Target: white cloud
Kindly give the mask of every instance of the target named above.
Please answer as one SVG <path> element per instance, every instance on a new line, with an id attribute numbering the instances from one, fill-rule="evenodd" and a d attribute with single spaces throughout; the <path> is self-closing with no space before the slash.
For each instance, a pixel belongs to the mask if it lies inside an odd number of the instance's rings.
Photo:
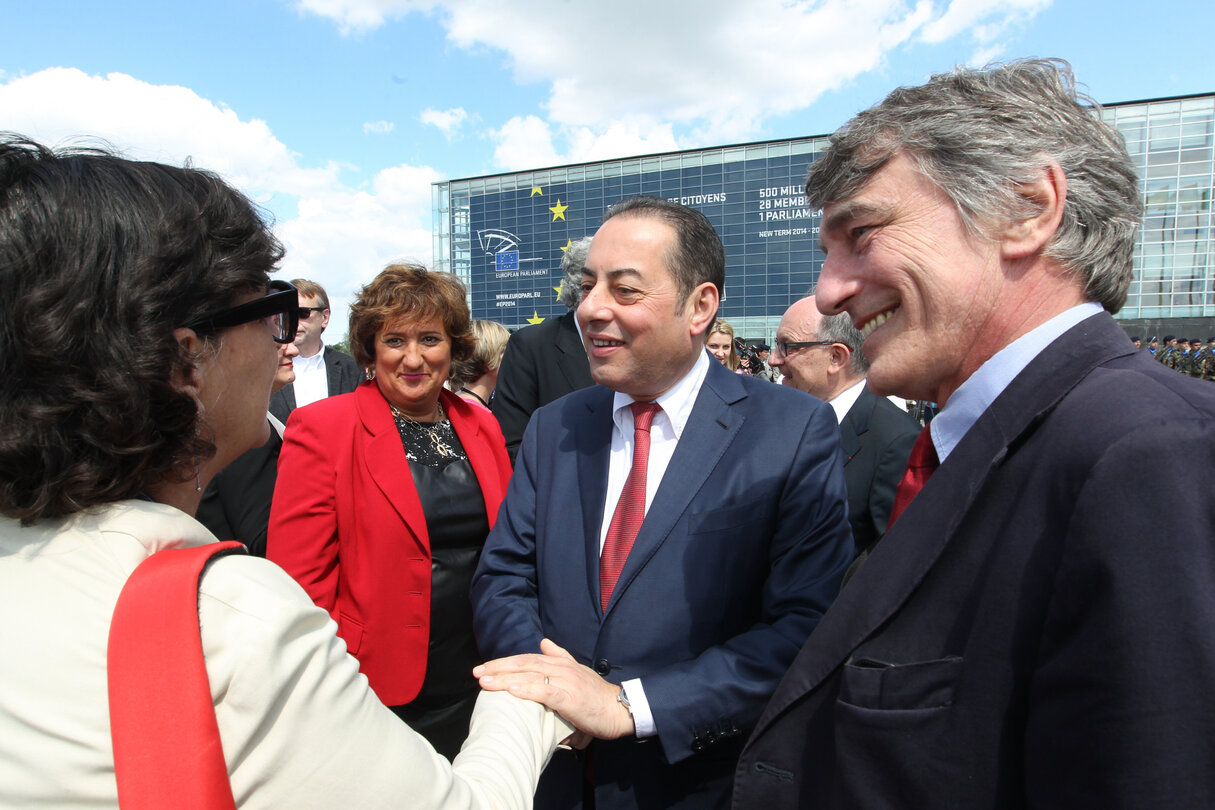
<path id="1" fill-rule="evenodd" d="M 373 278 L 385 265 L 394 261 L 409 260 L 430 265 L 432 252 L 431 229 L 431 183 L 442 179 L 432 168 L 400 166 L 377 172 L 369 190 L 338 189 L 300 199 L 297 217 L 281 224 L 276 230 L 288 250 L 283 265 L 283 276 L 290 278 L 303 277 L 317 281 L 327 288 L 336 317 L 330 328 L 335 338 L 345 333 L 347 306 L 361 287 Z"/>
<path id="2" fill-rule="evenodd" d="M 351 188 L 342 182 L 340 166 L 334 161 L 319 169 L 300 166 L 297 156 L 276 138 L 263 120 L 242 120 L 236 112 L 182 87 L 150 84 L 120 73 L 94 77 L 75 69 L 53 68 L 0 83 L 0 118 L 5 127 L 49 145 L 108 143 L 130 157 L 183 165 L 188 158 L 193 167 L 214 171 L 258 201 L 291 198 L 298 213 L 275 224 L 275 230 L 287 247 L 282 276 L 312 278 L 328 288 L 336 312 L 343 313 L 352 293 L 393 259 L 410 258 L 429 264 L 431 257 L 431 183 L 440 178 L 432 168 L 401 165 L 378 172 L 364 188 Z M 340 313 L 330 330 L 335 340 L 345 333 L 345 315 Z"/>
<path id="3" fill-rule="evenodd" d="M 430 108 L 423 110 L 419 115 L 419 120 L 423 123 L 439 128 L 449 140 L 456 135 L 463 124 L 468 120 L 469 116 L 462 106 L 445 110 L 437 110 Z"/>
<path id="4" fill-rule="evenodd" d="M 537 116 L 530 115 L 511 118 L 499 129 L 491 131 L 491 136 L 498 144 L 494 153 L 495 163 L 503 168 L 512 169 L 551 166 L 563 162 L 554 148 L 549 124 Z"/>
<path id="5" fill-rule="evenodd" d="M 392 132 L 396 125 L 392 122 L 381 120 L 374 122 L 365 122 L 362 127 L 364 134 L 386 134 Z"/>
<path id="6" fill-rule="evenodd" d="M 436 4 L 430 0 L 298 0 L 294 4 L 298 10 L 329 18 L 337 22 L 343 34 L 364 32 L 379 27 L 389 20 L 399 18 L 413 11 L 429 11 Z"/>
<path id="7" fill-rule="evenodd" d="M 652 133 L 666 125 L 679 137 L 678 148 L 746 139 L 760 131 L 767 118 L 806 108 L 821 95 L 883 65 L 887 53 L 919 42 L 934 43 L 965 36 L 975 45 L 977 55 L 1000 53 L 1000 38 L 1045 8 L 1051 0 L 954 0 L 942 9 L 928 0 L 701 0 L 695 4 L 641 0 L 615 0 L 611 4 L 544 0 L 298 0 L 298 8 L 334 19 L 345 30 L 368 29 L 415 12 L 435 14 L 453 43 L 464 49 L 505 51 L 516 82 L 548 84 L 546 132 L 540 132 L 531 116 L 515 117 L 493 132 L 503 168 L 514 166 L 519 155 L 529 150 L 512 136 L 527 129 L 542 138 L 531 150 L 547 163 L 576 160 L 588 137 L 608 144 L 635 128 L 636 134 L 622 139 L 636 148 L 662 141 Z"/>
<path id="8" fill-rule="evenodd" d="M 588 127 L 556 126 L 535 116 L 523 116 L 510 119 L 499 129 L 490 131 L 490 138 L 497 143 L 494 154 L 495 163 L 505 170 L 510 171 L 673 151 L 680 148 L 669 124 L 663 124 L 639 118 L 614 122 L 601 131 Z M 559 151 L 554 142 L 560 143 L 563 148 Z"/>
<path id="9" fill-rule="evenodd" d="M 967 33 L 979 44 L 990 48 L 995 41 L 1006 34 L 1008 30 L 1026 22 L 1050 5 L 1051 0 L 952 0 L 945 13 L 922 28 L 921 37 L 923 41 L 933 44 Z"/>
<path id="10" fill-rule="evenodd" d="M 234 110 L 202 98 L 186 87 L 148 84 L 121 72 L 95 77 L 73 68 L 50 68 L 0 85 L 0 119 L 7 128 L 48 144 L 104 140 L 128 156 L 181 165 L 188 159 L 194 166 L 213 170 L 250 194 L 261 196 L 265 191 L 300 195 L 331 186 L 337 180 L 338 168 L 334 163 L 319 169 L 302 168 L 287 147 L 273 136 L 264 120 L 241 120 Z"/>

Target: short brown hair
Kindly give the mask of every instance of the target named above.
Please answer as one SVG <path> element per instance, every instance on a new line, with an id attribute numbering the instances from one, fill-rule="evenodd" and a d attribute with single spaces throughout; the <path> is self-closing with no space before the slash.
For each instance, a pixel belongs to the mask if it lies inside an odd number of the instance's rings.
<path id="1" fill-rule="evenodd" d="M 301 300 L 305 297 L 309 297 L 317 299 L 319 305 L 326 309 L 330 308 L 329 300 L 326 292 L 320 284 L 306 279 L 295 279 L 290 282 L 296 289 Z"/>
<path id="2" fill-rule="evenodd" d="M 350 308 L 349 341 L 351 352 L 361 368 L 374 366 L 376 337 L 387 323 L 405 319 L 423 321 L 438 318 L 452 344 L 452 359 L 456 362 L 468 359 L 474 347 L 469 310 L 464 286 L 456 276 L 445 272 L 431 272 L 421 265 L 406 263 L 389 265 L 371 282 L 362 288 Z"/>

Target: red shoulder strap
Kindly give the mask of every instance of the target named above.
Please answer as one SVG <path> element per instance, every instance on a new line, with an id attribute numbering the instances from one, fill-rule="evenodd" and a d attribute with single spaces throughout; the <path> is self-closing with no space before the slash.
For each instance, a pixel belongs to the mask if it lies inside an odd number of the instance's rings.
<path id="1" fill-rule="evenodd" d="M 235 810 L 202 653 L 198 611 L 198 583 L 203 570 L 211 558 L 245 548 L 238 542 L 231 541 L 191 548 L 160 550 L 142 562 L 124 585 L 113 614 L 108 643 L 108 686 L 112 741 L 120 807 L 124 810 L 148 810 L 171 807 L 187 810 Z"/>

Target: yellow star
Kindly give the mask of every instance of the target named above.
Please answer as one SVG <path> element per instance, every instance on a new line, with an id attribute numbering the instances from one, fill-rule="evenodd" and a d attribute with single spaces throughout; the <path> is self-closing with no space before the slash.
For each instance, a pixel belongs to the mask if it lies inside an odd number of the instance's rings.
<path id="1" fill-rule="evenodd" d="M 538 311 L 534 310 L 532 318 L 527 319 L 527 323 L 534 325 L 543 322 L 545 318 L 538 316 Z"/>
<path id="2" fill-rule="evenodd" d="M 564 282 L 553 288 L 556 293 L 556 300 L 560 301 L 561 293 L 563 288 Z"/>
<path id="3" fill-rule="evenodd" d="M 558 219 L 565 220 L 565 212 L 569 206 L 562 204 L 560 198 L 558 198 L 556 205 L 548 209 L 553 213 L 553 217 L 552 221 L 556 221 Z"/>
<path id="4" fill-rule="evenodd" d="M 563 253 L 567 252 L 570 247 L 572 247 L 572 239 L 567 239 L 567 243 L 559 248 Z"/>
<path id="5" fill-rule="evenodd" d="M 541 187 L 537 186 L 531 189 L 531 194 L 528 196 L 534 196 L 539 195 L 543 196 L 543 192 Z"/>

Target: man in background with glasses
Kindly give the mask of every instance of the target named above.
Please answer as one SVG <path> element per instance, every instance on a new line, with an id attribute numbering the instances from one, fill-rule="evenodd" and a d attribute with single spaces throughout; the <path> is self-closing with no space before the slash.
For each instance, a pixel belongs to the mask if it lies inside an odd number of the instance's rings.
<path id="1" fill-rule="evenodd" d="M 320 284 L 304 279 L 296 279 L 292 281 L 299 294 L 300 318 L 295 342 L 300 354 L 294 361 L 296 380 L 271 395 L 270 412 L 284 424 L 294 409 L 328 397 L 353 391 L 363 379 L 353 358 L 348 354 L 323 344 L 322 335 L 329 322 L 330 314 L 328 295 Z"/>
<path id="2" fill-rule="evenodd" d="M 849 519 L 855 545 L 855 561 L 849 573 L 857 569 L 885 532 L 898 485 L 920 427 L 915 420 L 884 397 L 877 396 L 867 388 L 865 380 L 870 365 L 861 350 L 862 337 L 844 313 L 824 318 L 817 308 L 813 294 L 794 303 L 781 319 L 769 364 L 784 375 L 782 383 L 829 402 L 839 422 L 849 505 Z"/>

